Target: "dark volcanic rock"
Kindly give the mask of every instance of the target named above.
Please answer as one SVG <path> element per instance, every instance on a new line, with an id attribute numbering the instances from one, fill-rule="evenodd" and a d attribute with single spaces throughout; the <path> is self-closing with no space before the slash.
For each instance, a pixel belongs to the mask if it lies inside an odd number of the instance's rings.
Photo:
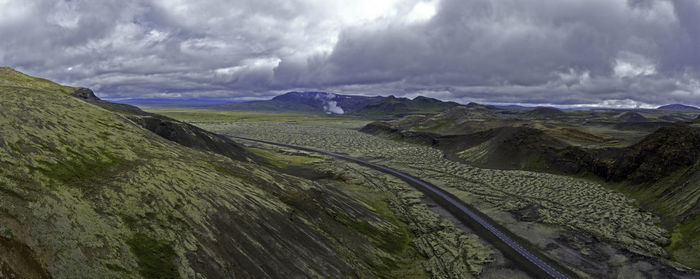
<path id="1" fill-rule="evenodd" d="M 94 93 L 91 89 L 87 88 L 79 88 L 72 94 L 71 95 L 78 98 L 83 99 L 90 101 L 100 100 Z"/>
<path id="2" fill-rule="evenodd" d="M 389 123 L 377 121 L 368 124 L 361 128 L 360 131 L 366 133 L 374 135 L 383 134 L 381 133 L 390 134 L 398 133 L 399 129 L 392 127 Z"/>
<path id="3" fill-rule="evenodd" d="M 184 146 L 203 151 L 207 151 L 216 153 L 238 160 L 245 160 L 251 156 L 242 146 L 226 137 L 215 134 L 189 124 L 158 115 L 136 117 L 135 115 L 128 118 L 150 131 L 164 138 L 178 143 Z"/>
<path id="4" fill-rule="evenodd" d="M 132 121 L 150 131 L 166 139 L 197 150 L 213 152 L 237 160 L 245 160 L 255 156 L 245 150 L 242 146 L 230 139 L 207 131 L 187 123 L 181 122 L 161 115 L 145 112 L 138 107 L 126 104 L 115 103 L 101 100 L 95 96 L 91 90 L 86 88 L 82 88 L 75 91 L 72 96 L 82 99 L 90 103 L 114 112 L 123 113 Z"/>
<path id="5" fill-rule="evenodd" d="M 552 171 L 559 173 L 578 174 L 591 173 L 610 181 L 628 181 L 635 184 L 657 181 L 675 172 L 691 166 L 700 159 L 700 130 L 684 123 L 654 122 L 667 125 L 658 129 L 638 143 L 625 148 L 610 148 L 588 149 L 569 145 L 536 129 L 525 127 L 504 127 L 463 135 L 443 135 L 427 132 L 420 132 L 403 130 L 386 122 L 372 122 L 359 131 L 376 135 L 385 135 L 418 143 L 431 145 L 443 150 L 449 158 L 461 160 L 456 154 L 470 151 L 470 148 L 479 147 L 478 152 L 480 159 L 468 162 L 480 167 L 514 169 L 527 168 Z"/>
<path id="6" fill-rule="evenodd" d="M 538 213 L 539 206 L 534 204 L 531 204 L 521 209 L 513 210 L 511 211 L 511 215 L 512 213 L 517 220 L 524 222 L 531 222 L 539 220 L 540 218 L 539 211 Z"/>
<path id="7" fill-rule="evenodd" d="M 636 184 L 656 181 L 669 175 L 676 171 L 689 167 L 696 163 L 700 157 L 700 130 L 683 123 L 678 123 L 659 129 L 636 144 L 626 148 L 614 148 L 589 150 L 576 147 L 568 147 L 548 156 L 548 165 L 559 171 L 567 173 L 582 173 L 588 171 L 604 179 L 614 181 L 629 181 Z"/>
<path id="8" fill-rule="evenodd" d="M 675 171 L 690 166 L 696 162 L 700 156 L 700 130 L 692 127 L 686 124 L 678 123 L 660 129 L 648 136 L 640 142 L 626 149 L 620 157 L 616 159 L 608 178 L 615 181 L 629 180 L 634 183 L 640 183 L 650 181 L 656 181 L 671 174 Z"/>
<path id="9" fill-rule="evenodd" d="M 149 115 L 148 113 L 144 112 L 139 108 L 135 106 L 126 104 L 116 103 L 111 102 L 102 100 L 97 97 L 91 89 L 85 88 L 80 88 L 74 92 L 71 96 L 84 100 L 88 102 L 99 106 L 105 109 L 116 112 L 120 113 L 124 113 L 142 115 Z"/>

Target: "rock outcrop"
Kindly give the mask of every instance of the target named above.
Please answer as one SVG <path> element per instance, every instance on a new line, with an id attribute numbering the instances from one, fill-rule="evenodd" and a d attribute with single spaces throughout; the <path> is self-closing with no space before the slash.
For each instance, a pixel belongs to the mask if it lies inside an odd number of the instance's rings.
<path id="1" fill-rule="evenodd" d="M 253 154 L 245 150 L 242 146 L 230 139 L 207 131 L 187 123 L 182 122 L 158 115 L 147 115 L 145 116 L 129 116 L 129 118 L 137 124 L 158 135 L 164 138 L 190 148 L 217 153 L 236 160 L 246 160 L 255 156 Z"/>
<path id="2" fill-rule="evenodd" d="M 91 89 L 87 88 L 79 88 L 72 94 L 71 95 L 78 98 L 84 99 L 90 101 L 94 101 L 101 100 L 94 93 Z"/>

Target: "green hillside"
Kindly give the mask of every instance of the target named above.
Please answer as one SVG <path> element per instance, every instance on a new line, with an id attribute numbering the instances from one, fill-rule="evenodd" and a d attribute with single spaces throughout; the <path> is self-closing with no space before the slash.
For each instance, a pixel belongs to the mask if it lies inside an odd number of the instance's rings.
<path id="1" fill-rule="evenodd" d="M 0 77 L 0 278 L 191 278 L 272 277 L 386 277 L 404 261 L 407 247 L 404 242 L 411 237 L 390 210 L 378 211 L 331 188 L 306 179 L 286 175 L 255 161 L 245 153 L 241 153 L 241 160 L 192 149 L 148 131 L 124 115 L 105 109 L 69 95 L 75 89 L 25 75 L 3 67 Z"/>
<path id="2" fill-rule="evenodd" d="M 0 86 L 7 87 L 19 87 L 29 89 L 45 91 L 56 91 L 68 94 L 72 93 L 78 88 L 76 87 L 64 86 L 45 79 L 30 76 L 8 67 L 0 67 Z"/>
<path id="3" fill-rule="evenodd" d="M 413 114 L 436 114 L 445 111 L 460 104 L 453 102 L 445 102 L 432 98 L 420 96 L 413 99 L 401 98 L 397 98 L 393 96 L 390 96 L 380 100 L 370 103 L 365 107 L 354 112 L 353 114 L 372 117 L 400 117 Z"/>

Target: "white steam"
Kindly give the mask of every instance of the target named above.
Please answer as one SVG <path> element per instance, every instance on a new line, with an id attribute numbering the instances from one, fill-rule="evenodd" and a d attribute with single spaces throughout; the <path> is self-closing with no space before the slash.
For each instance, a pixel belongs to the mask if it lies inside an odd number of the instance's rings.
<path id="1" fill-rule="evenodd" d="M 325 113 L 328 114 L 344 114 L 344 110 L 339 106 L 337 105 L 337 101 L 331 101 L 337 96 L 334 94 L 331 93 L 327 94 L 316 94 L 315 99 L 321 100 L 323 103 L 323 108 Z"/>
<path id="2" fill-rule="evenodd" d="M 339 106 L 337 106 L 337 102 L 335 101 L 327 101 L 324 105 L 324 111 L 328 114 L 332 113 L 335 114 L 344 114 L 344 110 Z"/>

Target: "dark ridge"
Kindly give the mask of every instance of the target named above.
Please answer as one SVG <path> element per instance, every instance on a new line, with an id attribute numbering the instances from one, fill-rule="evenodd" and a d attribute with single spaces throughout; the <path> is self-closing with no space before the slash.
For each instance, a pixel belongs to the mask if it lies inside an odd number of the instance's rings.
<path id="1" fill-rule="evenodd" d="M 639 183 L 658 180 L 669 175 L 675 171 L 690 166 L 696 162 L 700 156 L 700 130 L 683 123 L 677 123 L 675 124 L 661 128 L 645 138 L 640 142 L 625 149 L 621 156 L 616 159 L 612 167 L 608 178 L 615 181 L 629 180 L 634 183 Z"/>
<path id="2" fill-rule="evenodd" d="M 85 88 L 79 88 L 72 94 L 71 95 L 78 98 L 84 99 L 90 101 L 100 100 L 94 93 L 91 89 Z"/>
<path id="3" fill-rule="evenodd" d="M 342 109 L 344 113 L 349 113 L 360 109 L 375 101 L 383 99 L 379 96 L 372 97 L 355 95 L 346 95 L 323 92 L 289 92 L 275 97 L 270 100 L 243 102 L 244 103 L 227 104 L 221 105 L 216 107 L 223 109 L 247 111 L 275 111 L 317 113 L 334 113 L 330 109 L 331 107 L 329 102 L 334 102 L 335 107 Z"/>
<path id="4" fill-rule="evenodd" d="M 538 107 L 526 113 L 527 116 L 532 117 L 536 119 L 549 119 L 563 117 L 567 115 L 562 111 L 558 109 L 550 107 Z"/>
<path id="5" fill-rule="evenodd" d="M 697 108 L 697 107 L 680 104 L 668 104 L 670 105 L 666 105 L 658 107 L 657 109 L 662 110 L 689 110 L 693 111 L 700 110 L 700 108 Z"/>
<path id="6" fill-rule="evenodd" d="M 644 122 L 648 121 L 648 119 L 640 114 L 636 112 L 629 111 L 623 113 L 617 117 L 619 121 L 628 122 Z"/>
<path id="7" fill-rule="evenodd" d="M 229 138 L 218 135 L 189 124 L 156 115 L 150 116 L 128 116 L 129 119 L 148 130 L 168 140 L 179 143 L 184 146 L 202 151 L 208 151 L 220 154 L 233 159 L 244 161 L 253 156 L 240 145 Z"/>
<path id="8" fill-rule="evenodd" d="M 517 168 L 536 169 L 561 173 L 580 174 L 588 172 L 610 181 L 628 181 L 635 184 L 657 181 L 694 164 L 700 159 L 700 130 L 681 122 L 662 127 L 646 137 L 637 144 L 624 148 L 587 149 L 568 145 L 536 129 L 524 127 L 502 127 L 479 132 L 461 135 L 442 135 L 433 133 L 402 130 L 385 122 L 373 122 L 359 130 L 369 134 L 386 136 L 418 143 L 431 145 L 446 151 L 454 159 L 458 159 L 455 153 L 483 144 L 487 154 L 482 162 L 469 162 L 481 167 L 513 169 Z"/>
<path id="9" fill-rule="evenodd" d="M 133 122 L 165 139 L 178 143 L 184 146 L 202 151 L 207 151 L 212 152 L 237 160 L 245 161 L 249 158 L 255 158 L 253 154 L 245 150 L 241 145 L 226 137 L 206 131 L 193 125 L 175 120 L 168 117 L 156 114 L 145 112 L 135 106 L 124 104 L 114 103 L 102 100 L 95 96 L 92 90 L 85 88 L 80 88 L 71 95 L 108 110 L 123 114 Z"/>
<path id="10" fill-rule="evenodd" d="M 374 116 L 403 117 L 403 116 L 419 114 L 436 114 L 444 111 L 456 106 L 460 105 L 455 102 L 444 102 L 437 99 L 420 96 L 413 99 L 403 98 L 398 98 L 392 95 L 368 104 L 364 107 L 354 112 L 355 115 L 370 116 Z"/>

